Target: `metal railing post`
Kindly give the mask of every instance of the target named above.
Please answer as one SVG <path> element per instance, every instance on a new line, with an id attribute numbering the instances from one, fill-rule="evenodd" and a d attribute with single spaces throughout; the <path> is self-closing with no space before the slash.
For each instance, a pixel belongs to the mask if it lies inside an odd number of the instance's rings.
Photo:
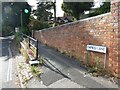
<path id="1" fill-rule="evenodd" d="M 36 59 L 38 59 L 38 39 L 36 42 Z"/>
<path id="2" fill-rule="evenodd" d="M 32 36 L 34 39 L 34 31 L 32 29 Z"/>
<path id="3" fill-rule="evenodd" d="M 30 47 L 30 38 L 27 39 L 29 39 L 28 44 L 29 42 L 29 49 Z"/>

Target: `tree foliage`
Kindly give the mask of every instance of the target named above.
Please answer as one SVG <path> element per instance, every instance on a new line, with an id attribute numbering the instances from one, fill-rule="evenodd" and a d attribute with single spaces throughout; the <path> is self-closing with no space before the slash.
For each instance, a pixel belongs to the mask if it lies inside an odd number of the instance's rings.
<path id="1" fill-rule="evenodd" d="M 51 2 L 38 2 L 37 5 L 38 3 L 37 8 L 37 9 L 33 11 L 33 14 L 38 17 L 36 18 L 40 21 L 48 21 L 48 18 L 49 20 L 52 16 L 51 10 L 53 7 L 53 3 Z"/>
<path id="2" fill-rule="evenodd" d="M 29 22 L 29 17 L 31 13 L 29 12 L 31 12 L 31 8 L 27 2 L 2 2 L 2 25 L 3 29 L 2 27 L 3 35 L 7 32 L 7 30 L 9 28 L 11 29 L 9 30 L 8 31 L 9 31 L 8 34 L 13 31 L 15 27 L 20 27 L 21 23 L 21 14 L 20 10 L 22 10 L 22 17 L 23 23 L 23 27 L 27 27 L 27 26 Z M 24 9 L 28 9 L 30 11 L 26 14 L 25 12 L 24 14 Z"/>
<path id="3" fill-rule="evenodd" d="M 104 3 L 100 6 L 101 7 L 97 9 L 96 12 L 100 14 L 101 14 L 105 13 L 110 12 L 110 2 L 102 2 Z"/>
<path id="4" fill-rule="evenodd" d="M 80 16 L 83 12 L 84 14 L 84 11 L 90 10 L 93 5 L 93 2 L 64 2 L 62 5 L 62 9 L 66 14 L 74 16 L 77 20 L 80 19 Z"/>
<path id="5" fill-rule="evenodd" d="M 29 18 L 31 10 L 31 8 L 27 2 L 3 2 L 2 6 L 3 20 L 6 24 L 7 21 L 8 24 L 12 24 L 13 27 L 20 26 L 20 17 L 21 19 L 20 14 L 21 14 L 20 10 L 22 10 L 22 14 L 23 18 L 22 16 L 23 21 L 23 25 L 26 26 L 27 26 L 28 22 L 29 22 Z M 24 9 L 28 9 L 29 11 L 29 13 L 28 14 L 24 13 Z"/>
<path id="6" fill-rule="evenodd" d="M 89 15 L 89 16 L 93 16 L 103 14 L 109 12 L 110 12 L 110 2 L 103 2 L 100 6 L 100 7 L 95 9 L 95 12 L 94 12 L 90 14 Z"/>
<path id="7" fill-rule="evenodd" d="M 50 27 L 48 23 L 44 21 L 45 22 L 42 22 L 36 19 L 32 16 L 30 18 L 29 28 L 30 32 L 32 30 L 40 30 L 45 28 L 49 28 Z"/>
<path id="8" fill-rule="evenodd" d="M 36 10 L 32 10 L 34 11 L 32 12 L 35 17 L 36 15 L 37 19 L 35 19 L 35 18 L 31 16 L 29 26 L 30 30 L 38 30 L 46 28 L 49 28 L 50 26 L 51 25 L 47 22 L 52 18 L 52 14 L 51 9 L 53 9 L 53 2 L 38 2 L 37 5 L 37 9 Z"/>

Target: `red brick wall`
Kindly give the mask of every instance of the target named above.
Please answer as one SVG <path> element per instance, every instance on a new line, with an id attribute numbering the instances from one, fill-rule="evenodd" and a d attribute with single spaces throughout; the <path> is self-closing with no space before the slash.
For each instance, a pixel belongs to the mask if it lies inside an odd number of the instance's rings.
<path id="1" fill-rule="evenodd" d="M 119 69 L 120 70 L 119 66 L 120 58 L 120 2 L 117 2 L 120 0 L 111 0 L 111 26 L 110 41 L 110 46 L 109 61 L 109 67 L 112 67 L 111 70 L 114 74 L 114 75 L 118 75 L 120 78 L 119 71 L 120 73 Z"/>
<path id="2" fill-rule="evenodd" d="M 112 71 L 114 75 L 118 76 L 118 64 L 120 55 L 119 51 L 120 48 L 118 47 L 120 35 L 118 27 L 119 27 L 118 20 L 120 20 L 120 18 L 118 12 L 118 8 L 116 7 L 119 7 L 118 3 L 114 4 L 112 0 L 111 5 L 111 13 L 109 13 L 97 16 L 90 18 L 85 19 L 75 22 L 52 28 L 46 29 L 39 31 L 34 32 L 34 37 L 38 39 L 41 42 L 48 45 L 49 46 L 56 48 L 60 51 L 62 52 L 66 52 L 69 56 L 73 56 L 77 58 L 79 60 L 84 62 L 85 64 L 86 62 L 90 65 L 94 65 L 94 64 L 99 58 L 101 66 L 103 66 L 104 58 L 104 54 L 100 53 L 92 52 L 88 52 L 88 58 L 87 60 L 86 53 L 86 45 L 90 44 L 94 45 L 105 46 L 107 47 L 107 55 L 106 68 L 111 71 Z M 88 59 L 88 63 L 87 61 Z"/>

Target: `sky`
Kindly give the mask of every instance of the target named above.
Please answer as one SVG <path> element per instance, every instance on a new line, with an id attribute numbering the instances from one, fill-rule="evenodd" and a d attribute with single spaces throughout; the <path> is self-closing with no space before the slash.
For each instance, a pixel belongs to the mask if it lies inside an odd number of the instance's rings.
<path id="1" fill-rule="evenodd" d="M 62 17 L 64 13 L 61 8 L 61 4 L 63 3 L 63 0 L 56 0 L 56 16 L 58 17 Z M 37 1 L 35 0 L 28 0 L 26 1 L 30 4 L 29 5 L 33 6 L 33 10 L 34 9 L 38 8 L 36 7 L 37 3 L 36 5 Z M 95 0 L 96 4 L 95 3 L 95 7 L 99 7 L 100 3 L 101 0 Z M 53 10 L 52 11 L 53 13 Z"/>
<path id="2" fill-rule="evenodd" d="M 58 17 L 63 16 L 64 13 L 61 8 L 61 3 L 62 5 L 63 0 L 56 0 L 56 16 Z M 35 0 L 28 0 L 29 5 L 33 6 L 33 9 L 36 9 L 36 5 L 37 1 Z M 52 11 L 53 13 L 53 10 Z"/>

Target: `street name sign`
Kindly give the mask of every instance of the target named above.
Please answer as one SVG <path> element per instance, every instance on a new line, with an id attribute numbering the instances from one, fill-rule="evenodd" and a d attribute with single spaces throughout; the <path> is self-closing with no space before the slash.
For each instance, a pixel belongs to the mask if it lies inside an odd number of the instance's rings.
<path id="1" fill-rule="evenodd" d="M 86 48 L 87 51 L 92 51 L 96 52 L 103 53 L 105 54 L 104 59 L 104 69 L 106 65 L 106 52 L 107 48 L 105 46 L 101 46 L 91 45 L 87 45 Z"/>
<path id="2" fill-rule="evenodd" d="M 87 45 L 86 49 L 89 51 L 93 51 L 102 53 L 106 53 L 106 47 L 102 46 L 91 45 Z"/>

